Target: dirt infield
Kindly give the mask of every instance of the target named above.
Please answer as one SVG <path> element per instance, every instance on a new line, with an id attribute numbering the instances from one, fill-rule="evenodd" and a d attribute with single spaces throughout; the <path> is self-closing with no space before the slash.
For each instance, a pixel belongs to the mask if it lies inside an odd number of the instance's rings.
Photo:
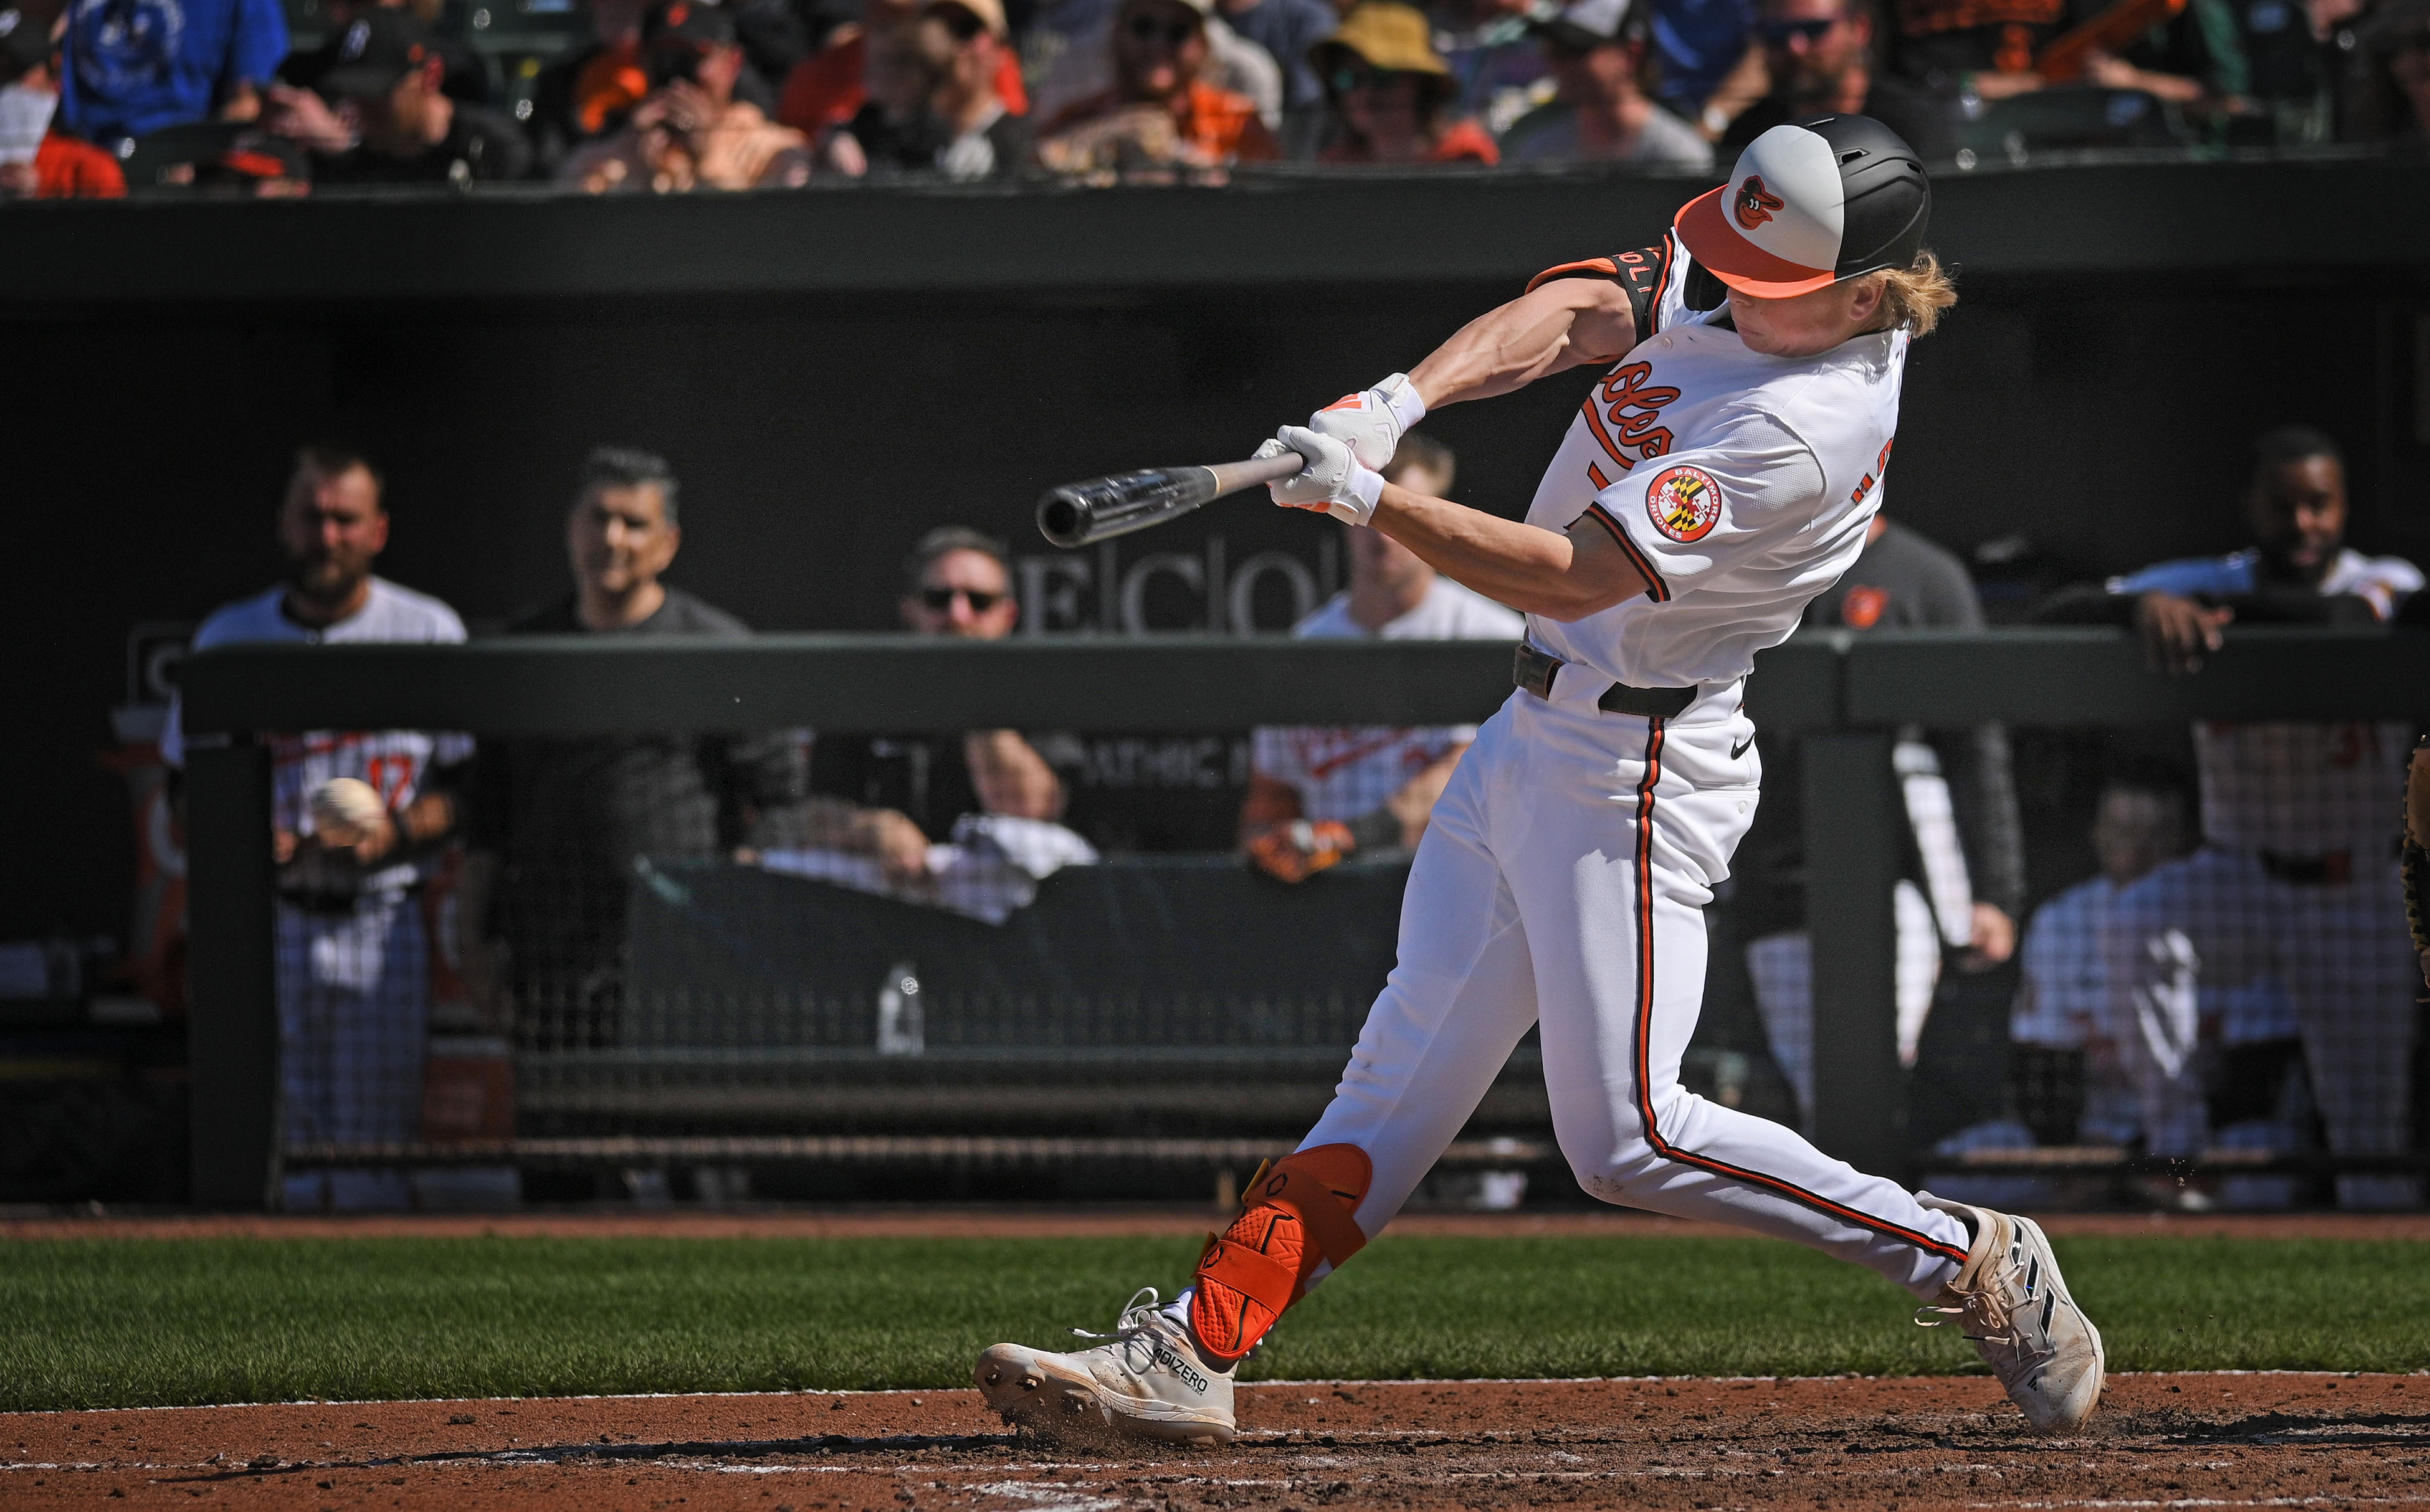
<path id="1" fill-rule="evenodd" d="M 92 1238 L 1091 1238 L 1203 1234 L 1219 1217 L 1214 1207 L 946 1208 L 903 1206 L 851 1209 L 735 1211 L 611 1208 L 493 1214 L 326 1216 L 234 1215 L 0 1214 L 0 1240 Z M 2377 1214 L 2318 1212 L 2265 1215 L 2057 1214 L 2038 1219 L 2055 1236 L 2430 1240 L 2430 1213 Z M 1406 1213 L 1393 1221 L 1393 1235 L 1500 1237 L 1563 1236 L 1746 1238 L 1745 1230 L 1618 1209 L 1509 1213 Z"/>
<path id="2" fill-rule="evenodd" d="M 1987 1378 L 1269 1385 L 1242 1388 L 1242 1439 L 1227 1451 L 1057 1449 L 1004 1432 L 971 1390 L 276 1405 L 0 1415 L 0 1506 L 333 1508 L 445 1505 L 453 1512 L 518 1508 L 1016 1509 L 1039 1512 L 1390 1505 L 1406 1508 L 1536 1506 L 1997 1508 L 2430 1504 L 2430 1376 L 2191 1374 L 2116 1377 L 2091 1432 L 2061 1440 L 2033 1438 Z"/>

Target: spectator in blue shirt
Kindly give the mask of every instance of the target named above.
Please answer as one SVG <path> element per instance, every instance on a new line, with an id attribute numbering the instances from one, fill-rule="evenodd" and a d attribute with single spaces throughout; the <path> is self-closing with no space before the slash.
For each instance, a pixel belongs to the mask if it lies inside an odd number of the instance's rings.
<path id="1" fill-rule="evenodd" d="M 1756 0 L 1652 0 L 1650 40 L 1656 69 L 1656 97 L 1664 107 L 1691 123 L 1700 121 L 1706 103 L 1729 75 L 1741 65 L 1756 41 Z M 1708 131 L 1717 136 L 1721 127 L 1715 125 Z"/>
<path id="2" fill-rule="evenodd" d="M 76 134 L 103 145 L 210 119 L 250 121 L 260 112 L 258 86 L 273 78 L 290 48 L 286 20 L 278 0 L 74 0 L 67 12 L 60 120 Z"/>

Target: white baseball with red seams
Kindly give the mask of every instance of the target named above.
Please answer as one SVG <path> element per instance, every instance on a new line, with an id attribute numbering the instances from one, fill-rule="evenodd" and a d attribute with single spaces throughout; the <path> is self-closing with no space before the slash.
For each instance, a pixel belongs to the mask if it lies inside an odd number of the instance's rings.
<path id="1" fill-rule="evenodd" d="M 1684 307 L 1677 293 L 1689 263 L 1674 235 L 1656 326 L 1591 392 L 1539 488 L 1527 521 L 1557 532 L 1589 512 L 1636 557 L 1655 591 L 1570 623 L 1529 617 L 1529 640 L 1566 661 L 1548 700 L 1519 691 L 1485 724 L 1436 807 L 1405 894 L 1398 963 L 1369 1018 L 1333 1102 L 1302 1148 L 1346 1141 L 1369 1152 L 1375 1177 L 1355 1217 L 1365 1233 L 1379 1233 L 1458 1132 L 1528 1027 L 1540 1023 L 1546 1083 L 1559 1143 L 1584 1188 L 1611 1203 L 1736 1225 L 1802 1242 L 1870 1268 L 1928 1301 L 1958 1271 L 1971 1242 L 1963 1225 L 1890 1183 L 1824 1155 L 1788 1127 L 1709 1103 L 1679 1086 L 1679 1063 L 1701 1010 L 1706 946 L 1701 911 L 1753 818 L 1761 766 L 1739 695 L 1755 652 L 1787 639 L 1808 603 L 1861 552 L 1896 419 L 1906 333 L 1864 335 L 1814 358 L 1768 357 Z M 1695 702 L 1670 720 L 1606 713 L 1596 703 L 1615 681 L 1639 688 L 1697 687 Z"/>

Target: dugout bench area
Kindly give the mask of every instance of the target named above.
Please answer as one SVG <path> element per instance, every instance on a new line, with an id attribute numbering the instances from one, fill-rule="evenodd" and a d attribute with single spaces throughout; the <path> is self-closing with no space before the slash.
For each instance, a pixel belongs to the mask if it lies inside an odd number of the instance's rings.
<path id="1" fill-rule="evenodd" d="M 182 672 L 189 752 L 193 1201 L 231 1210 L 263 1205 L 286 1164 L 927 1163 L 1073 1165 L 1107 1160 L 1223 1171 L 1286 1148 L 1322 1105 L 1390 964 L 1406 857 L 1356 862 L 1290 893 L 1224 857 L 1123 857 L 1048 877 L 1032 906 L 1000 927 L 723 861 L 667 862 L 632 893 L 633 951 L 623 1024 L 606 1042 L 516 1051 L 514 1137 L 408 1145 L 298 1147 L 280 1140 L 267 732 L 404 727 L 554 738 L 671 731 L 1051 729 L 1197 730 L 1294 723 L 1444 723 L 1480 721 L 1509 694 L 1509 647 L 1489 643 L 1351 642 L 1202 637 L 954 642 L 890 637 L 772 636 L 707 643 L 522 640 L 457 646 L 225 647 L 194 656 Z M 1823 1149 L 1870 1170 L 1914 1172 L 1894 1011 L 1892 895 L 1906 823 L 1889 754 L 1899 727 L 1985 722 L 2064 727 L 2265 719 L 2430 720 L 2430 635 L 2241 629 L 2198 678 L 2170 679 L 2147 670 L 2139 644 L 2112 630 L 2036 629 L 1971 634 L 1811 632 L 1759 656 L 1748 701 L 1764 740 L 1802 739 L 1815 1000 L 1828 1014 L 1816 1036 L 1815 1133 Z M 1521 1047 L 1449 1160 L 1506 1166 L 1553 1156 L 1533 1039 Z M 888 1044 L 877 998 L 897 963 L 919 963 L 919 1042 Z M 2116 1156 L 2051 1151 L 2044 1166 L 2116 1164 Z"/>

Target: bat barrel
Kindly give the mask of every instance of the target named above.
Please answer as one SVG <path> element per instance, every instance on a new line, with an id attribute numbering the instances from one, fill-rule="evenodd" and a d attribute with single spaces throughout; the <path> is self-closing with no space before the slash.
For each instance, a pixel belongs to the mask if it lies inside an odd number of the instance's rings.
<path id="1" fill-rule="evenodd" d="M 1037 520 L 1041 534 L 1054 544 L 1069 549 L 1140 530 L 1183 515 L 1227 492 L 1280 479 L 1300 470 L 1302 459 L 1287 453 L 1280 457 L 1203 466 L 1152 469 L 1063 485 L 1047 490 L 1038 502 Z"/>
<path id="2" fill-rule="evenodd" d="M 1151 526 L 1192 510 L 1214 497 L 1214 474 L 1203 466 L 1146 470 L 1064 485 L 1049 490 L 1039 501 L 1037 519 L 1041 535 L 1059 547 L 1074 548 Z"/>

